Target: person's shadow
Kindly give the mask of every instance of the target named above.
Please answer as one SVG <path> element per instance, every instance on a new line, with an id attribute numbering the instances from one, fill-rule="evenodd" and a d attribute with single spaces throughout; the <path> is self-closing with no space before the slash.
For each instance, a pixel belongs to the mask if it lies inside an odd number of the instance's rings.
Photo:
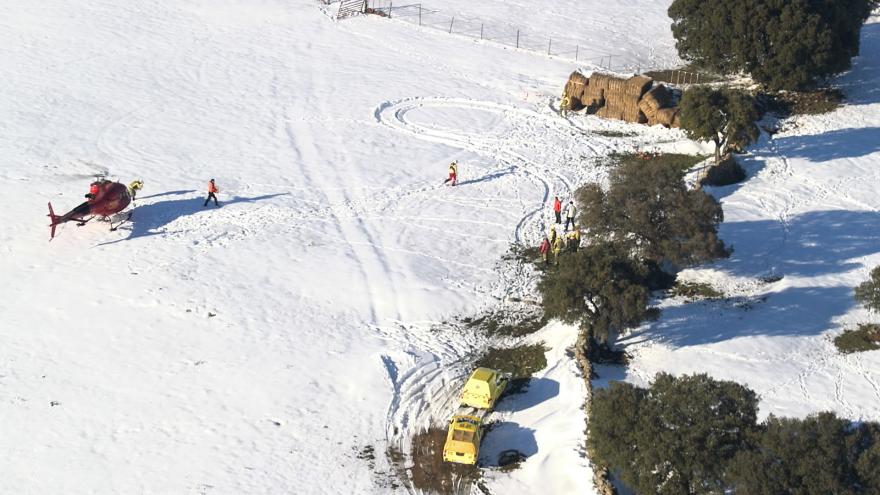
<path id="1" fill-rule="evenodd" d="M 166 233 L 166 226 L 179 218 L 217 209 L 212 201 L 205 207 L 205 197 L 198 196 L 179 199 L 170 199 L 147 204 L 135 204 L 129 221 L 130 227 L 130 234 L 126 238 L 99 244 L 101 245 L 112 244 L 125 240 L 131 240 L 141 237 L 147 237 Z M 266 200 L 280 196 L 289 195 L 289 193 L 278 193 L 251 197 L 234 196 L 220 201 L 221 208 L 240 203 L 251 203 Z M 190 190 L 181 190 L 155 194 L 137 199 L 137 201 L 161 197 L 187 195 L 196 191 Z"/>
<path id="2" fill-rule="evenodd" d="M 495 171 L 481 177 L 476 178 L 458 182 L 456 185 L 459 186 L 491 181 L 498 178 L 511 174 L 515 171 L 515 167 L 510 167 Z"/>

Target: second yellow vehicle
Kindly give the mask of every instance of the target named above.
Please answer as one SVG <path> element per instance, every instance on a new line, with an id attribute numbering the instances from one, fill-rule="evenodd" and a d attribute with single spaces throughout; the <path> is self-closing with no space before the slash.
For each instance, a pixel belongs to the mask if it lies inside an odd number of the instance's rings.
<path id="1" fill-rule="evenodd" d="M 484 420 L 491 412 L 499 398 L 506 389 L 510 379 L 509 375 L 487 368 L 477 368 L 470 376 L 461 392 L 459 412 L 451 419 L 443 452 L 443 457 L 445 461 L 472 465 L 476 463 L 479 451 Z"/>

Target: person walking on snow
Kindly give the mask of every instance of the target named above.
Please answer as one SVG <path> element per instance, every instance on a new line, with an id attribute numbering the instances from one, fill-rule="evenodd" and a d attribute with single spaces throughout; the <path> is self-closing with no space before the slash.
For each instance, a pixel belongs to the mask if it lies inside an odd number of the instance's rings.
<path id="1" fill-rule="evenodd" d="M 555 242 L 557 238 L 557 234 L 555 229 L 555 225 L 551 225 L 549 235 L 549 242 L 550 242 L 552 246 Z"/>
<path id="2" fill-rule="evenodd" d="M 557 195 L 556 197 L 555 195 L 554 200 L 553 208 L 555 215 L 556 223 L 560 224 L 562 223 L 561 218 L 561 202 Z"/>
<path id="3" fill-rule="evenodd" d="M 545 236 L 541 244 L 540 248 L 540 252 L 545 266 L 549 264 L 549 259 L 548 257 L 551 245 L 547 237 Z"/>
<path id="4" fill-rule="evenodd" d="M 559 255 L 562 250 L 563 246 L 562 237 L 558 236 L 553 244 L 552 251 L 553 249 L 555 265 L 559 265 Z"/>
<path id="5" fill-rule="evenodd" d="M 565 231 L 567 231 L 570 223 L 573 227 L 575 223 L 576 209 L 572 201 L 570 201 L 566 209 L 566 214 Z"/>
<path id="6" fill-rule="evenodd" d="M 451 181 L 451 186 L 455 186 L 457 182 L 457 159 L 450 164 L 449 169 L 449 173 L 448 177 L 444 182 L 445 185 Z"/>
<path id="7" fill-rule="evenodd" d="M 132 201 L 135 201 L 137 192 L 143 188 L 144 184 L 142 180 L 138 179 L 133 181 L 129 185 L 129 191 Z"/>
<path id="8" fill-rule="evenodd" d="M 211 199 L 214 199 L 215 206 L 220 207 L 215 193 L 219 193 L 219 189 L 215 184 L 213 177 L 208 184 L 208 195 L 205 201 L 203 206 L 206 207 Z"/>

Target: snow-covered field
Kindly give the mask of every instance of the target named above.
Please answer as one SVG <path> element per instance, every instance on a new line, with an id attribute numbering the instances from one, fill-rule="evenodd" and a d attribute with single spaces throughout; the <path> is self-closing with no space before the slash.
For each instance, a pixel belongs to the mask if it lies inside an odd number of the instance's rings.
<path id="1" fill-rule="evenodd" d="M 435 382 L 457 387 L 460 369 L 448 366 L 482 347 L 478 337 L 433 334 L 429 329 L 458 314 L 470 314 L 526 287 L 492 268 L 513 240 L 534 242 L 542 229 L 548 195 L 567 196 L 574 185 L 605 173 L 583 165 L 621 145 L 553 117 L 548 104 L 572 69 L 570 64 L 374 17 L 332 22 L 312 0 L 138 2 L 9 1 L 0 22 L 0 132 L 0 195 L 5 199 L 0 236 L 0 339 L 0 451 L 0 491 L 7 493 L 95 492 L 100 493 L 382 493 L 358 452 L 370 445 L 381 453 L 395 430 L 398 436 L 444 418 L 449 410 L 423 408 L 424 394 L 406 402 L 406 390 L 419 390 L 423 370 L 437 369 Z M 104 170 L 125 183 L 137 177 L 146 181 L 131 224 L 113 233 L 98 222 L 79 228 L 68 223 L 49 244 L 45 202 L 64 212 L 80 202 L 93 173 Z M 567 437 L 567 460 L 582 437 L 582 418 L 574 418 L 559 432 L 536 433 L 545 460 L 548 438 Z M 217 179 L 222 208 L 204 208 L 201 200 L 207 179 Z M 558 470 L 560 486 L 580 484 L 586 464 Z M 461 161 L 461 187 L 441 188 L 449 161 Z M 664 131 L 647 131 L 643 141 L 682 139 Z M 559 392 L 580 404 L 580 388 Z M 543 483 L 537 474 L 523 482 Z M 595 121 L 593 127 L 620 127 Z"/>
<path id="2" fill-rule="evenodd" d="M 0 249 L 0 493 L 385 493 L 381 451 L 420 428 L 446 419 L 470 357 L 485 345 L 484 338 L 445 323 L 531 291 L 527 277 L 496 268 L 511 242 L 535 243 L 549 220 L 548 200 L 607 174 L 595 161 L 615 150 L 649 147 L 696 150 L 680 133 L 588 119 L 560 120 L 548 107 L 573 67 L 564 62 L 372 16 L 334 22 L 311 0 L 186 0 L 175 2 L 9 0 L 0 21 L 0 197 L 4 198 Z M 720 190 L 728 221 L 721 233 L 737 249 L 732 259 L 694 272 L 757 301 L 749 312 L 722 303 L 667 307 L 663 319 L 629 339 L 638 349 L 630 380 L 643 380 L 659 369 L 701 370 L 747 382 L 765 395 L 764 412 L 799 414 L 831 407 L 851 417 L 877 417 L 877 356 L 835 357 L 824 335 L 864 315 L 852 307 L 849 290 L 879 258 L 874 252 L 877 94 L 868 89 L 877 76 L 877 23 L 865 34 L 868 53 L 849 77 L 855 103 L 826 118 L 812 119 L 762 145 L 749 165 L 756 176 L 740 188 Z M 499 416 L 511 426 L 487 437 L 487 453 L 509 439 L 533 454 L 519 470 L 485 477 L 493 493 L 589 492 L 589 466 L 581 456 L 583 383 L 564 351 L 574 340 L 574 330 L 553 323 L 533 337 L 548 343 L 548 364 L 528 394 L 499 404 Z M 629 24 L 614 27 L 622 9 L 598 1 L 565 3 L 569 16 L 605 26 L 588 50 L 604 51 L 609 41 L 647 61 L 674 61 L 663 0 L 641 0 L 638 38 Z M 78 204 L 99 169 L 122 181 L 145 180 L 131 224 L 113 233 L 98 221 L 81 228 L 68 223 L 49 244 L 45 202 L 62 212 Z M 548 33 L 559 32 L 558 2 L 537 1 L 535 16 L 494 1 L 447 3 L 450 9 Z M 202 207 L 205 182 L 213 176 L 221 189 L 222 208 Z M 449 161 L 460 161 L 461 187 L 441 187 Z M 770 272 L 786 275 L 779 283 L 755 287 L 751 278 Z M 592 133 L 597 129 L 635 132 L 633 137 L 609 138 Z M 380 453 L 376 468 L 358 457 L 368 446 Z"/>

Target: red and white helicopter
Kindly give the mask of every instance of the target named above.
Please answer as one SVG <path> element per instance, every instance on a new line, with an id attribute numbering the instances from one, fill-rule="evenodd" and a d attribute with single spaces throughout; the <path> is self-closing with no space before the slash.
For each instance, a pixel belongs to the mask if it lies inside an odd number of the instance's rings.
<path id="1" fill-rule="evenodd" d="M 51 230 L 50 241 L 54 238 L 56 227 L 61 224 L 71 221 L 76 221 L 78 226 L 83 226 L 89 221 L 97 217 L 110 222 L 110 230 L 114 231 L 131 218 L 132 211 L 122 220 L 114 226 L 111 216 L 123 211 L 132 201 L 132 194 L 129 187 L 119 182 L 110 181 L 101 176 L 97 176 L 95 181 L 90 184 L 90 192 L 86 196 L 87 200 L 62 216 L 55 215 L 51 203 L 48 204 Z M 143 186 L 141 181 L 135 181 L 132 186 L 138 185 L 138 189 Z"/>

